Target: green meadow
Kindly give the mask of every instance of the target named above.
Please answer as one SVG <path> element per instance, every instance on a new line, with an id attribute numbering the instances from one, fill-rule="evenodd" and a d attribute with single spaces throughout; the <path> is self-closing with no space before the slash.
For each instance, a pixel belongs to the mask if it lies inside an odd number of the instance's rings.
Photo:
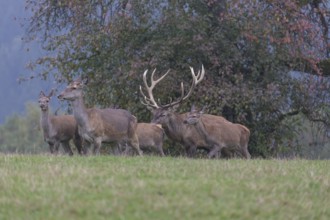
<path id="1" fill-rule="evenodd" d="M 84 157 L 52 156 L 46 155 L 0 155 L 0 219 L 48 219 L 152 219 L 163 220 L 178 219 L 317 219 L 330 219 L 330 160 L 261 160 L 257 159 L 249 160 L 216 160 L 145 156 L 141 157 L 96 156 Z"/>

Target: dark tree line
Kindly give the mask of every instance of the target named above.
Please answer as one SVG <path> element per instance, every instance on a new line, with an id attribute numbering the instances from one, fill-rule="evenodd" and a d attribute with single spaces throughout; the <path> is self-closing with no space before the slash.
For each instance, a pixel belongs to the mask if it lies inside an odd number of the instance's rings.
<path id="1" fill-rule="evenodd" d="M 226 116 L 228 120 L 246 125 L 251 131 L 250 152 L 254 155 L 268 156 L 280 145 L 293 138 L 301 127 L 297 116 L 322 123 L 325 129 L 329 129 L 330 117 L 330 104 L 329 59 L 329 6 L 326 1 L 306 0 L 295 1 L 277 0 L 273 1 L 209 0 L 200 1 L 194 0 L 183 1 L 151 0 L 138 1 L 100 0 L 27 0 L 27 9 L 33 12 L 26 25 L 27 34 L 25 39 L 40 42 L 48 55 L 33 61 L 30 66 L 43 78 L 53 75 L 60 85 L 80 76 L 88 76 L 90 81 L 86 97 L 89 105 L 108 106 L 117 106 L 128 109 L 136 115 L 140 121 L 150 121 L 149 111 L 139 101 L 139 88 L 144 70 L 157 68 L 157 73 L 162 74 L 168 69 L 172 70 L 171 76 L 166 82 L 162 82 L 155 92 L 163 104 L 179 94 L 179 82 L 183 81 L 189 85 L 190 81 L 189 65 L 199 69 L 203 63 L 206 70 L 206 77 L 189 100 L 181 106 L 180 111 L 187 111 L 192 103 L 202 106 L 207 106 L 208 113 Z"/>

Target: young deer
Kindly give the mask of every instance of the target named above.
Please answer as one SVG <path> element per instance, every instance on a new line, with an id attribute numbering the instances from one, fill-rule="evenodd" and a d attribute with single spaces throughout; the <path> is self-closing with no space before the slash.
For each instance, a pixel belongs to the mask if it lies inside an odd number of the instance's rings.
<path id="1" fill-rule="evenodd" d="M 69 115 L 53 116 L 49 114 L 49 102 L 53 94 L 52 90 L 49 95 L 45 95 L 43 91 L 41 91 L 39 96 L 39 100 L 38 100 L 41 111 L 41 125 L 45 142 L 47 142 L 50 148 L 50 152 L 53 154 L 58 154 L 59 146 L 62 145 L 66 153 L 70 155 L 74 155 L 68 142 L 72 139 L 80 155 L 83 153 L 81 145 L 81 141 L 78 133 L 78 129 L 77 124 L 73 116 Z"/>
<path id="2" fill-rule="evenodd" d="M 69 101 L 72 103 L 74 115 L 78 125 L 78 131 L 83 140 L 84 149 L 93 145 L 93 154 L 99 154 L 102 142 L 115 142 L 120 143 L 124 141 L 127 141 L 129 145 L 135 149 L 139 155 L 143 155 L 139 147 L 138 137 L 136 136 L 137 118 L 127 111 L 128 110 L 107 108 L 108 109 L 90 108 L 86 108 L 83 99 L 83 90 L 84 84 L 79 78 L 78 80 L 71 82 L 67 87 L 58 97 L 60 99 Z"/>
<path id="3" fill-rule="evenodd" d="M 224 152 L 229 157 L 232 153 L 236 154 L 237 153 L 241 156 L 247 159 L 251 157 L 248 151 L 248 145 L 250 134 L 249 129 L 242 125 L 233 123 L 220 116 L 204 114 L 204 108 L 200 111 L 197 110 L 193 104 L 190 112 L 186 116 L 185 123 L 192 126 L 195 126 L 200 134 L 202 134 L 204 139 L 208 146 L 209 153 L 209 157 L 215 156 L 218 153 Z"/>
<path id="4" fill-rule="evenodd" d="M 136 131 L 139 141 L 139 145 L 141 150 L 146 151 L 158 152 L 161 156 L 165 156 L 164 152 L 163 151 L 163 147 L 164 135 L 165 137 L 164 131 L 161 127 L 161 125 L 159 125 L 152 123 L 138 123 Z M 125 155 L 129 152 L 125 151 Z M 122 147 L 122 144 L 120 144 L 120 147 Z"/>

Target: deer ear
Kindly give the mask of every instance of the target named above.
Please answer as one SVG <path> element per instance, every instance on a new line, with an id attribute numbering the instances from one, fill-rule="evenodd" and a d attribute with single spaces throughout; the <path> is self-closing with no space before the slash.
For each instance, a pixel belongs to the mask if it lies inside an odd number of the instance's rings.
<path id="1" fill-rule="evenodd" d="M 77 78 L 74 82 L 78 87 L 82 87 L 88 84 L 89 79 L 87 78 L 89 77 L 84 77 L 82 78 L 81 77 Z"/>
<path id="2" fill-rule="evenodd" d="M 83 85 L 87 85 L 89 81 L 89 78 L 87 76 L 83 78 L 82 81 L 81 81 Z"/>
<path id="3" fill-rule="evenodd" d="M 82 84 L 82 81 L 80 77 L 78 78 L 71 82 L 73 83 L 71 84 L 78 85 Z"/>
<path id="4" fill-rule="evenodd" d="M 43 97 L 46 96 L 43 91 L 40 91 L 39 96 L 39 97 Z"/>
<path id="5" fill-rule="evenodd" d="M 55 93 L 54 89 L 53 88 L 47 97 L 49 98 L 52 97 Z"/>
<path id="6" fill-rule="evenodd" d="M 80 77 L 76 79 L 70 83 L 70 86 L 76 89 L 81 88 L 84 86 L 84 82 L 83 81 Z"/>

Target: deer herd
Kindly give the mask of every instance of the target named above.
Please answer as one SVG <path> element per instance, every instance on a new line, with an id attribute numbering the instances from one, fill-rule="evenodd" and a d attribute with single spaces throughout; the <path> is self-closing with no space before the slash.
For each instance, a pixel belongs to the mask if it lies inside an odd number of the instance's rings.
<path id="1" fill-rule="evenodd" d="M 41 91 L 39 97 L 39 104 L 41 111 L 41 126 L 43 131 L 44 141 L 48 143 L 51 154 L 58 154 L 60 144 L 66 154 L 74 155 L 69 143 L 71 139 L 80 155 L 100 154 L 100 150 L 103 143 L 110 143 L 115 142 L 122 153 L 126 156 L 132 148 L 138 155 L 142 156 L 144 151 L 151 150 L 158 153 L 161 156 L 165 156 L 163 149 L 163 144 L 165 137 L 184 146 L 186 156 L 191 157 L 195 157 L 198 149 L 202 149 L 206 150 L 208 154 L 208 158 L 216 158 L 224 156 L 228 158 L 236 156 L 247 159 L 251 157 L 248 150 L 248 145 L 250 133 L 248 128 L 240 124 L 233 123 L 220 116 L 213 115 L 204 113 L 204 109 L 198 110 L 193 105 L 190 112 L 182 113 L 177 113 L 176 110 L 183 101 L 190 97 L 195 87 L 203 80 L 205 73 L 203 65 L 202 69 L 195 74 L 193 67 L 190 67 L 192 82 L 188 92 L 185 94 L 183 83 L 181 81 L 181 95 L 178 99 L 166 104 L 161 104 L 156 102 L 153 92 L 154 87 L 170 73 L 168 71 L 155 81 L 155 70 L 151 73 L 150 86 L 147 79 L 148 69 L 143 73 L 143 81 L 144 87 L 140 86 L 140 92 L 142 96 L 141 103 L 147 107 L 152 113 L 152 119 L 151 123 L 138 123 L 137 118 L 128 111 L 123 109 L 105 108 L 106 109 L 94 108 L 87 108 L 84 103 L 83 95 L 83 91 L 88 81 L 79 79 L 72 82 L 58 95 L 58 99 L 70 102 L 73 110 L 73 115 L 50 115 L 49 110 L 49 101 L 54 94 L 53 90 L 48 96 Z"/>

